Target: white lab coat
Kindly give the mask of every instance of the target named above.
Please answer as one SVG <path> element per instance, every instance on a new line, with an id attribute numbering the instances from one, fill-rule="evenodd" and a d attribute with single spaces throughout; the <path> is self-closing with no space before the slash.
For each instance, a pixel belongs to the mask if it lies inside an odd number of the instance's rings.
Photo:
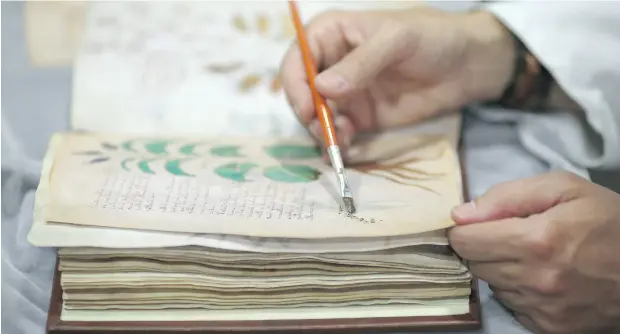
<path id="1" fill-rule="evenodd" d="M 513 113 L 505 116 L 516 120 L 520 141 L 530 151 L 549 163 L 552 168 L 561 168 L 583 172 L 583 168 L 620 168 L 620 1 L 543 1 L 509 2 L 497 1 L 487 5 L 486 9 L 490 11 L 524 42 L 530 50 L 550 72 L 566 93 L 584 109 L 586 122 L 576 113 L 561 111 L 549 114 L 535 114 Z M 485 110 L 485 117 L 493 117 L 494 110 Z"/>

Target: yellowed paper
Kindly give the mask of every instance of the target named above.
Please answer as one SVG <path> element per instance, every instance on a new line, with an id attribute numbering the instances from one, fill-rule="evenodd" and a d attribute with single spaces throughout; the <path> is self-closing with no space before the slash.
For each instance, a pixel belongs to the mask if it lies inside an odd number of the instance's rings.
<path id="1" fill-rule="evenodd" d="M 155 248 L 188 246 L 192 245 L 224 250 L 265 253 L 311 253 L 316 254 L 334 252 L 361 252 L 395 248 L 416 245 L 448 245 L 445 229 L 423 233 L 393 237 L 347 238 L 314 239 L 269 238 L 225 235 L 221 234 L 199 234 L 125 229 L 83 225 L 50 223 L 44 220 L 45 212 L 50 194 L 50 177 L 57 150 L 63 143 L 62 134 L 56 134 L 52 136 L 43 164 L 39 185 L 37 189 L 34 208 L 34 221 L 28 235 L 28 241 L 35 246 L 44 247 L 69 247 L 80 252 L 88 251 L 85 247 L 96 247 L 109 248 L 120 251 L 124 248 L 131 252 L 138 248 L 147 248 L 151 250 Z"/>
<path id="2" fill-rule="evenodd" d="M 26 1 L 24 8 L 24 22 L 30 60 L 36 66 L 71 66 L 83 34 L 84 24 L 88 2 L 84 1 Z"/>
<path id="3" fill-rule="evenodd" d="M 325 307 L 287 308 L 274 309 L 240 310 L 236 309 L 230 310 L 167 309 L 151 310 L 71 310 L 64 307 L 60 316 L 63 321 L 199 321 L 232 320 L 236 321 L 247 320 L 286 320 L 315 319 L 354 318 L 369 318 L 428 316 L 443 316 L 469 313 L 469 298 L 454 298 L 449 300 L 427 301 L 411 305 L 381 305 L 330 307 L 329 312 L 325 312 Z"/>
<path id="4" fill-rule="evenodd" d="M 430 136 L 384 138 L 382 144 L 372 140 L 361 143 L 355 148 L 348 174 L 358 210 L 354 217 L 340 211 L 340 202 L 332 170 L 323 162 L 311 143 L 305 140 L 244 138 L 151 138 L 114 135 L 72 133 L 64 135 L 54 162 L 50 183 L 51 195 L 45 215 L 45 221 L 124 228 L 181 232 L 229 234 L 268 237 L 307 238 L 368 237 L 404 235 L 442 229 L 453 225 L 450 210 L 461 201 L 458 159 L 451 144 L 444 137 Z M 398 144 L 403 151 L 381 149 Z"/>
<path id="5" fill-rule="evenodd" d="M 88 14 L 83 43 L 75 62 L 71 114 L 71 127 L 76 130 L 101 131 L 214 134 L 289 135 L 304 134 L 303 130 L 287 103 L 283 92 L 273 80 L 286 51 L 294 40 L 288 5 L 285 1 L 101 1 L 92 4 Z M 300 1 L 298 5 L 303 21 L 307 22 L 324 11 L 339 9 L 360 10 L 410 7 L 424 3 L 409 1 Z"/>

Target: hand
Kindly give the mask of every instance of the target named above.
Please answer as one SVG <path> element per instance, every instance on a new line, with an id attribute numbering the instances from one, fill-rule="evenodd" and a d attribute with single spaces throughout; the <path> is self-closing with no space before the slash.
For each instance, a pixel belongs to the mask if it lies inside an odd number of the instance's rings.
<path id="1" fill-rule="evenodd" d="M 449 111 L 454 111 L 469 103 L 499 98 L 512 76 L 514 48 L 511 38 L 505 29 L 491 14 L 482 12 L 462 14 L 447 13 L 425 7 L 418 7 L 402 11 L 328 12 L 314 19 L 305 30 L 318 67 L 324 70 L 316 78 L 316 87 L 332 106 L 339 135 L 339 145 L 346 148 L 358 132 L 379 130 L 409 124 Z M 297 116 L 319 141 L 321 129 L 317 120 L 299 49 L 296 42 L 284 57 L 280 72 L 284 90 Z"/>
<path id="2" fill-rule="evenodd" d="M 452 213 L 457 225 L 449 231 L 449 238 L 452 246 L 459 255 L 470 261 L 470 269 L 474 275 L 488 282 L 497 299 L 513 312 L 523 325 L 536 333 L 620 333 L 620 195 L 612 191 L 569 173 L 555 173 L 498 185 L 475 201 L 458 207 Z"/>

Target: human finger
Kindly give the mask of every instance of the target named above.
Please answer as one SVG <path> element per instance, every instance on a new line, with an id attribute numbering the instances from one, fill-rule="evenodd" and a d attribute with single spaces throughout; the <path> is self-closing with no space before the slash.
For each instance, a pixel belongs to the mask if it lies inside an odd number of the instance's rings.
<path id="1" fill-rule="evenodd" d="M 386 68 L 395 63 L 398 59 L 402 59 L 405 52 L 412 47 L 415 42 L 410 33 L 397 25 L 386 24 L 369 39 L 355 48 L 335 64 L 322 72 L 317 77 L 315 83 L 320 93 L 328 98 L 342 98 L 354 92 L 365 88 L 371 82 Z"/>
<path id="2" fill-rule="evenodd" d="M 492 290 L 494 299 L 495 299 L 504 307 L 514 314 L 524 314 L 531 311 L 522 293 L 516 290 L 503 289 L 499 287 L 490 285 L 488 287 Z"/>
<path id="3" fill-rule="evenodd" d="M 541 329 L 537 324 L 532 318 L 531 316 L 525 313 L 521 312 L 514 312 L 515 319 L 525 328 L 533 333 L 543 333 Z"/>
<path id="4" fill-rule="evenodd" d="M 473 201 L 456 207 L 452 212 L 452 216 L 455 222 L 461 225 L 514 217 L 526 217 L 543 212 L 558 204 L 575 198 L 579 192 L 579 188 L 583 185 L 585 180 L 574 174 L 568 173 L 549 173 L 534 177 L 500 184 L 492 188 L 487 192 Z"/>
<path id="5" fill-rule="evenodd" d="M 471 273 L 478 278 L 482 279 L 490 285 L 503 289 L 507 289 L 509 290 L 516 289 L 519 281 L 523 274 L 523 270 L 521 265 L 515 261 L 491 262 L 481 262 L 473 261 L 468 263 L 469 268 Z"/>
<path id="6" fill-rule="evenodd" d="M 345 114 L 335 114 L 334 117 L 334 125 L 336 129 L 337 142 L 341 150 L 342 154 L 345 154 L 346 149 L 351 145 L 352 139 L 355 133 L 355 128 L 350 118 Z M 308 129 L 313 138 L 321 144 L 324 149 L 325 147 L 323 129 L 318 119 L 313 119 L 309 125 Z"/>
<path id="7" fill-rule="evenodd" d="M 314 19 L 305 29 L 306 38 L 318 70 L 343 56 L 347 46 L 346 37 L 342 31 L 342 21 L 348 19 L 349 14 L 342 12 L 327 12 Z M 282 60 L 280 67 L 280 77 L 285 95 L 290 104 L 301 123 L 307 126 L 315 116 L 314 108 L 302 55 L 296 40 L 289 48 Z"/>
<path id="8" fill-rule="evenodd" d="M 530 257 L 532 252 L 539 252 L 539 236 L 543 235 L 545 224 L 541 221 L 544 217 L 535 216 L 528 218 L 512 218 L 475 224 L 461 225 L 451 228 L 448 233 L 450 244 L 459 256 L 469 261 L 479 261 L 483 262 L 502 261 L 517 261 L 526 257 Z"/>

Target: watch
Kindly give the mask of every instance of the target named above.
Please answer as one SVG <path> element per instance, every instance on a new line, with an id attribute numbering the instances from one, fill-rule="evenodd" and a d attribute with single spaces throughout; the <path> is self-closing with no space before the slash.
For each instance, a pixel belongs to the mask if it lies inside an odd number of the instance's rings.
<path id="1" fill-rule="evenodd" d="M 546 103 L 553 78 L 549 72 L 528 49 L 518 37 L 511 32 L 512 37 L 515 44 L 516 57 L 512 80 L 504 92 L 497 104 L 507 108 L 515 109 L 542 110 L 546 108 Z"/>

